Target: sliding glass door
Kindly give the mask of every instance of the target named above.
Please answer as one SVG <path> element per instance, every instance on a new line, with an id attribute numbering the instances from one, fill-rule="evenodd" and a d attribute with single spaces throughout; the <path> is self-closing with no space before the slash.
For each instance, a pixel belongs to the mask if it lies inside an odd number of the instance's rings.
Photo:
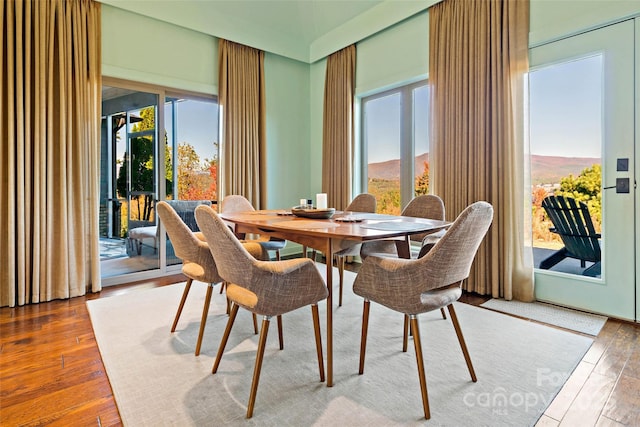
<path id="1" fill-rule="evenodd" d="M 156 269 L 160 267 L 158 245 L 159 236 L 155 214 L 155 202 L 158 198 L 158 131 L 156 127 L 159 95 L 155 93 L 105 86 L 103 90 L 102 115 L 102 149 L 100 225 L 102 271 L 103 277 L 109 277 Z"/>
<path id="2" fill-rule="evenodd" d="M 218 106 L 215 98 L 191 94 L 173 92 L 138 84 L 105 79 L 102 94 L 102 128 L 100 229 L 102 284 L 107 285 L 150 278 L 180 269 L 176 266 L 183 261 L 177 258 L 156 216 L 155 205 L 158 200 L 202 200 L 215 206 L 217 198 L 218 141 Z"/>

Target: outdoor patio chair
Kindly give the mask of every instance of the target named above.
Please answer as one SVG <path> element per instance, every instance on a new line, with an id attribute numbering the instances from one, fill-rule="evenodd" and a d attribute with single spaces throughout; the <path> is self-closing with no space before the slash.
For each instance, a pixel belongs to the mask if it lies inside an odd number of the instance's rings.
<path id="1" fill-rule="evenodd" d="M 586 261 L 594 263 L 581 273 L 586 276 L 595 277 L 601 274 L 601 250 L 599 241 L 601 234 L 596 232 L 590 213 L 586 204 L 568 196 L 547 196 L 543 201 L 542 205 L 554 226 L 550 231 L 559 235 L 562 240 L 564 247 L 543 260 L 540 264 L 539 269 L 549 269 L 567 257 L 580 260 L 582 269 L 586 267 Z"/>

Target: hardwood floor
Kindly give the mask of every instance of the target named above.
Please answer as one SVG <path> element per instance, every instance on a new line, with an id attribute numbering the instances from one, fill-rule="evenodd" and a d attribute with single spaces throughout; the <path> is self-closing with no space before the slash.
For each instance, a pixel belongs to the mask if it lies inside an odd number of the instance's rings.
<path id="1" fill-rule="evenodd" d="M 183 276 L 177 275 L 161 279 L 105 288 L 101 293 L 76 298 L 14 308 L 0 308 L 0 426 L 115 426 L 122 425 L 95 339 L 85 301 L 185 281 Z M 539 426 L 640 426 L 640 326 L 631 323 L 609 319 L 590 349 L 538 423 Z M 475 305 L 485 302 L 488 297 L 472 294 L 464 294 L 460 301 Z M 357 263 L 347 269 L 357 270 Z"/>

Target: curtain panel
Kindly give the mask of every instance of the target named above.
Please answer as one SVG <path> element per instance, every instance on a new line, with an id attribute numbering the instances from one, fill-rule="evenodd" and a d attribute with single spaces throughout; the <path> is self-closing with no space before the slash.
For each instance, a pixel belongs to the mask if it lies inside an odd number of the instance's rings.
<path id="1" fill-rule="evenodd" d="M 219 102 L 222 120 L 221 163 L 222 170 L 220 186 L 223 199 L 225 195 L 241 195 L 247 198 L 256 209 L 266 208 L 266 110 L 264 64 L 264 52 L 247 46 L 220 39 L 219 44 Z"/>
<path id="2" fill-rule="evenodd" d="M 322 191 L 327 194 L 328 206 L 341 210 L 345 208 L 351 201 L 353 145 L 353 127 L 355 83 L 356 45 L 351 45 L 329 56 L 327 61 L 325 83 L 323 118 L 322 187 Z"/>
<path id="3" fill-rule="evenodd" d="M 430 8 L 429 82 L 432 96 L 431 151 L 433 191 L 443 198 L 450 221 L 468 205 L 479 200 L 486 200 L 494 206 L 495 214 L 493 224 L 478 253 L 469 278 L 463 286 L 466 290 L 508 299 L 533 300 L 533 274 L 531 249 L 525 250 L 524 243 L 525 188 L 524 182 L 524 78 L 528 65 L 529 0 L 446 0 Z"/>
<path id="4" fill-rule="evenodd" d="M 0 182 L 2 187 L 0 201 L 0 306 L 13 306 L 78 296 L 101 288 L 100 277 L 98 227 L 101 73 L 101 35 L 100 4 L 89 0 L 64 1 L 60 0 L 8 0 L 0 3 L 3 28 L 0 43 L 2 55 L 0 94 Z"/>

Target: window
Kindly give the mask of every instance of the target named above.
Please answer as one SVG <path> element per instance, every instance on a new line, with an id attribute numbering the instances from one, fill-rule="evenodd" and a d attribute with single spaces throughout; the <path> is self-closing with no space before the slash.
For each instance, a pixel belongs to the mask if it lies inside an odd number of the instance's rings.
<path id="1" fill-rule="evenodd" d="M 529 73 L 531 178 L 532 220 L 534 255 L 541 259 L 564 246 L 559 236 L 549 231 L 553 225 L 541 206 L 543 199 L 549 195 L 562 195 L 574 198 L 587 204 L 597 232 L 601 231 L 601 159 L 603 111 L 603 55 L 596 55 L 540 67 Z M 536 267 L 540 260 L 536 259 Z"/>
<path id="2" fill-rule="evenodd" d="M 416 195 L 429 193 L 428 129 L 429 111 L 429 90 L 425 81 L 416 83 L 363 98 L 362 102 L 363 156 L 363 176 L 367 179 L 362 188 L 376 197 L 379 213 L 399 214 L 404 206 Z"/>

